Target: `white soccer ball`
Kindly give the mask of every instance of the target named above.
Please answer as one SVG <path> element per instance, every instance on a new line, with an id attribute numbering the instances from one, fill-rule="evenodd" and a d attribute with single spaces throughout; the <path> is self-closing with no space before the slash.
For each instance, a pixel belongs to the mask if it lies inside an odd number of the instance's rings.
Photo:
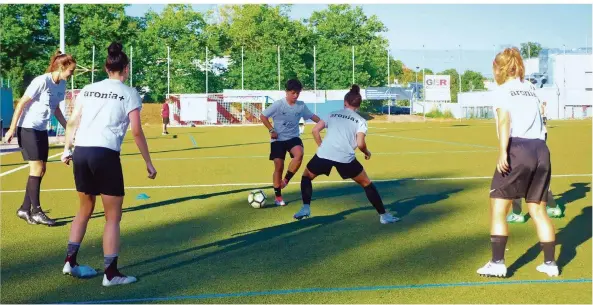
<path id="1" fill-rule="evenodd" d="M 264 192 L 263 190 L 252 190 L 248 196 L 248 203 L 254 208 L 263 208 L 265 205 L 267 197 Z"/>

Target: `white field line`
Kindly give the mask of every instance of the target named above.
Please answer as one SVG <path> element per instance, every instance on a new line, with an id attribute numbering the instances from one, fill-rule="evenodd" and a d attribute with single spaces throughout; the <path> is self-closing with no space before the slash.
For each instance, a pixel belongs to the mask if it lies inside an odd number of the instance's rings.
<path id="1" fill-rule="evenodd" d="M 465 146 L 477 147 L 482 148 L 495 149 L 498 147 L 473 144 L 458 142 L 454 142 L 435 140 L 410 137 L 399 136 L 391 135 L 376 134 L 372 134 L 370 135 L 376 136 L 394 138 L 407 140 L 411 140 L 427 142 L 456 145 Z"/>
<path id="2" fill-rule="evenodd" d="M 8 175 L 15 172 L 26 168 L 29 167 L 29 164 L 26 164 L 21 166 L 5 172 L 0 173 L 0 177 Z M 57 156 L 61 156 L 62 154 L 63 153 L 59 153 L 48 157 L 48 159 L 50 159 Z"/>
<path id="3" fill-rule="evenodd" d="M 212 184 L 201 184 L 179 185 L 140 186 L 129 186 L 124 188 L 129 190 L 136 189 L 162 189 L 193 188 L 221 187 L 244 186 L 269 186 L 271 182 L 259 182 L 255 183 L 234 183 Z M 384 182 L 409 181 L 441 181 L 464 180 L 475 180 L 492 179 L 492 176 L 470 176 L 468 177 L 447 177 L 425 178 L 413 178 L 391 179 L 378 179 L 372 181 L 377 183 Z M 593 174 L 563 174 L 559 175 L 551 175 L 555 178 L 580 177 L 591 177 Z M 330 181 L 314 181 L 313 184 L 349 183 L 353 183 L 355 181 L 349 180 L 332 180 Z M 43 189 L 40 191 L 45 192 L 72 191 L 76 190 L 73 188 L 63 188 L 61 189 Z M 0 193 L 20 193 L 25 192 L 25 190 L 2 190 Z M 296 182 L 290 185 L 297 185 Z"/>

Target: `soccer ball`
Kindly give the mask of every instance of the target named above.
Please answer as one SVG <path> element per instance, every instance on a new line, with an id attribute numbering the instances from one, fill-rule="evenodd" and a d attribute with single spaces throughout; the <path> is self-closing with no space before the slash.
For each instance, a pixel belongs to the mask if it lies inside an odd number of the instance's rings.
<path id="1" fill-rule="evenodd" d="M 248 203 L 254 208 L 263 208 L 265 205 L 267 196 L 265 194 L 263 190 L 252 190 L 248 196 Z"/>

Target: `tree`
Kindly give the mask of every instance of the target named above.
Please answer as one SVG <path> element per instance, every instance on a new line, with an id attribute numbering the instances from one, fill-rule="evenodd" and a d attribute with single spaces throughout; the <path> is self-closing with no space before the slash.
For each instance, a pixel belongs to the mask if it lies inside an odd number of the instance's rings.
<path id="1" fill-rule="evenodd" d="M 49 63 L 49 59 L 58 48 L 58 41 L 54 38 L 55 24 L 51 23 L 48 15 L 59 11 L 59 5 L 54 5 L 9 4 L 11 5 L 0 5 L 0 26 L 2 30 L 0 37 L 0 74 L 2 78 L 10 80 L 13 89 L 14 97 L 20 97 L 33 78 L 44 73 Z"/>
<path id="2" fill-rule="evenodd" d="M 526 43 L 521 43 L 520 46 L 521 46 L 520 51 L 523 58 L 527 58 L 538 57 L 539 54 L 542 49 L 541 45 L 538 43 L 532 42 L 528 42 Z"/>
<path id="3" fill-rule="evenodd" d="M 92 55 L 93 46 L 95 46 L 94 81 L 99 81 L 108 77 L 104 67 L 107 55 L 107 48 L 114 40 L 123 44 L 125 53 L 129 53 L 129 48 L 133 43 L 139 30 L 139 20 L 125 15 L 125 5 L 119 4 L 73 4 L 64 6 L 65 23 L 66 53 L 73 55 L 78 65 L 73 82 L 75 88 L 81 88 L 91 83 Z M 56 42 L 59 38 L 59 16 L 57 11 L 52 11 L 48 16 L 52 29 L 52 37 Z"/>
<path id="4" fill-rule="evenodd" d="M 194 11 L 190 5 L 167 5 L 161 13 L 157 14 L 151 11 L 146 14 L 143 21 L 144 29 L 139 35 L 136 44 L 139 48 L 134 48 L 134 70 L 139 72 L 134 74 L 135 78 L 134 85 L 147 95 L 145 99 L 149 101 L 162 101 L 167 93 L 167 47 L 170 47 L 170 93 L 199 93 L 206 92 L 206 46 L 210 54 L 208 56 L 209 60 L 220 55 L 217 38 L 210 35 L 203 13 Z M 220 78 L 209 72 L 208 92 L 219 92 L 222 88 Z"/>
<path id="5" fill-rule="evenodd" d="M 317 60 L 318 78 L 319 87 L 323 89 L 339 89 L 348 88 L 352 82 L 352 47 L 354 47 L 354 82 L 362 86 L 384 86 L 386 82 L 387 65 L 386 61 L 388 41 L 379 34 L 387 30 L 383 23 L 375 16 L 367 17 L 361 7 L 352 7 L 346 4 L 330 5 L 325 10 L 313 12 L 312 16 L 306 21 L 314 36 L 318 52 Z"/>
<path id="6" fill-rule="evenodd" d="M 450 77 L 450 84 L 451 102 L 456 103 L 458 102 L 459 81 L 459 73 L 454 69 L 447 69 L 437 74 L 440 75 L 449 75 Z"/>
<path id="7" fill-rule="evenodd" d="M 291 7 L 287 5 L 274 6 L 266 5 L 226 5 L 219 11 L 221 22 L 217 25 L 222 36 L 221 43 L 224 53 L 230 56 L 230 63 L 225 79 L 226 88 L 241 89 L 241 78 L 242 74 L 241 55 L 243 49 L 243 62 L 244 88 L 255 90 L 278 90 L 278 47 L 280 55 L 280 89 L 284 88 L 284 83 L 290 78 L 298 78 L 306 88 L 313 88 L 313 47 L 310 40 L 310 34 L 301 22 L 291 20 L 288 15 Z"/>
<path id="8" fill-rule="evenodd" d="M 462 92 L 465 92 L 477 90 L 485 90 L 484 82 L 485 78 L 481 73 L 469 70 L 466 70 L 462 75 L 461 77 L 462 81 Z"/>

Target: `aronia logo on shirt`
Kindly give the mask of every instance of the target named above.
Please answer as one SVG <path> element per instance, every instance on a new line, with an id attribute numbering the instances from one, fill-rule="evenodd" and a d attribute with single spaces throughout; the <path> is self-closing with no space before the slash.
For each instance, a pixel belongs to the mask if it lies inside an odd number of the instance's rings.
<path id="1" fill-rule="evenodd" d="M 337 117 L 341 118 L 348 119 L 357 123 L 359 122 L 356 118 L 346 115 L 339 114 L 333 113 L 335 114 L 331 114 L 330 117 Z"/>
<path id="2" fill-rule="evenodd" d="M 85 91 L 84 94 L 85 97 L 92 97 L 106 99 L 118 99 L 121 101 L 125 100 L 124 96 L 119 96 L 118 94 L 110 92 L 111 93 L 106 93 L 89 91 Z"/>

